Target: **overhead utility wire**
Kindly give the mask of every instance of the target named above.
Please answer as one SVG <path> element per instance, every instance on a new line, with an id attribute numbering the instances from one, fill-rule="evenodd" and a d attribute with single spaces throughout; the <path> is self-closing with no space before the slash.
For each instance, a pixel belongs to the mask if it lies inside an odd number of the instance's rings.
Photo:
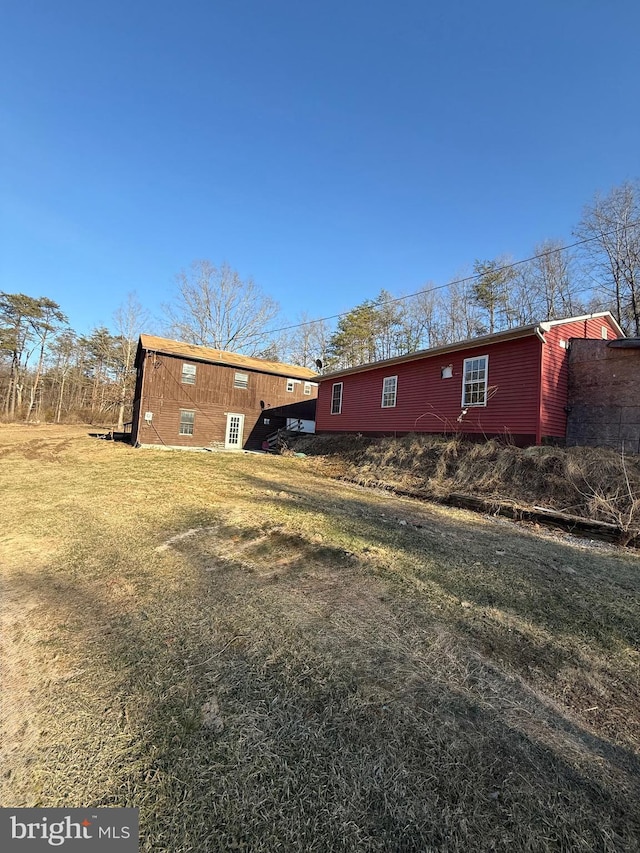
<path id="1" fill-rule="evenodd" d="M 592 237 L 583 239 L 567 245 L 536 254 L 530 257 L 509 263 L 495 269 L 494 272 L 502 272 L 542 258 L 586 244 L 605 237 L 611 236 L 624 228 L 629 228 L 640 225 L 640 219 Z M 483 274 L 479 273 L 454 280 L 406 295 L 375 303 L 376 307 L 394 304 L 425 294 L 431 293 L 450 286 L 467 283 L 481 278 Z M 353 309 L 332 315 L 265 331 L 264 335 L 269 335 L 340 318 L 349 315 Z"/>

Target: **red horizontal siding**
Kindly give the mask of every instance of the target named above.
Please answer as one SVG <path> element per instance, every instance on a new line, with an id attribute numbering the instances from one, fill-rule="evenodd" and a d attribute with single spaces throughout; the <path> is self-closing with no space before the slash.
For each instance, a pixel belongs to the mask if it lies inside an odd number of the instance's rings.
<path id="1" fill-rule="evenodd" d="M 606 326 L 608 338 L 615 339 L 620 335 L 607 318 L 600 317 L 554 325 L 549 331 L 544 333 L 546 344 L 543 348 L 542 373 L 541 429 L 542 437 L 559 438 L 564 439 L 566 435 L 568 392 L 568 347 L 571 338 L 581 338 L 602 339 L 602 328 Z"/>
<path id="2" fill-rule="evenodd" d="M 510 434 L 514 436 L 535 436 L 538 419 L 540 356 L 541 340 L 533 336 L 447 354 L 437 354 L 415 361 L 348 375 L 341 378 L 321 380 L 315 426 L 318 432 L 422 432 L 427 433 L 460 432 L 472 434 Z M 468 408 L 467 414 L 461 417 L 463 362 L 465 358 L 488 354 L 488 375 L 489 399 L 486 406 Z M 396 407 L 381 408 L 383 378 L 398 375 Z M 341 415 L 331 415 L 331 399 L 333 383 L 343 381 L 343 402 Z M 449 364 L 453 366 L 452 378 L 441 379 L 441 369 Z"/>

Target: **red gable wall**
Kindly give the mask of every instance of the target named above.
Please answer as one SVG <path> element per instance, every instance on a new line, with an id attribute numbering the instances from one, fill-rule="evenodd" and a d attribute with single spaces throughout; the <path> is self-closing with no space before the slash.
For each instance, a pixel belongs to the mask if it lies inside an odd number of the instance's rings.
<path id="1" fill-rule="evenodd" d="M 316 432 L 405 433 L 409 432 L 444 433 L 458 432 L 483 435 L 508 434 L 530 443 L 535 441 L 539 407 L 539 383 L 542 342 L 534 335 L 524 338 L 425 357 L 419 360 L 322 380 L 319 389 L 316 422 Z M 488 374 L 489 398 L 486 406 L 470 407 L 460 423 L 457 418 L 461 415 L 463 359 L 488 354 Z M 381 408 L 383 378 L 398 375 L 396 407 Z M 343 382 L 343 402 L 341 415 L 331 415 L 332 386 L 336 382 Z M 441 379 L 441 368 L 453 364 L 453 378 Z"/>
<path id="2" fill-rule="evenodd" d="M 554 325 L 549 331 L 544 333 L 546 344 L 543 348 L 542 377 L 541 431 L 542 437 L 554 437 L 564 439 L 566 435 L 568 392 L 568 346 L 571 338 L 583 338 L 602 339 L 602 327 L 607 328 L 607 337 L 612 340 L 619 337 L 619 333 L 607 317 L 600 317 Z"/>

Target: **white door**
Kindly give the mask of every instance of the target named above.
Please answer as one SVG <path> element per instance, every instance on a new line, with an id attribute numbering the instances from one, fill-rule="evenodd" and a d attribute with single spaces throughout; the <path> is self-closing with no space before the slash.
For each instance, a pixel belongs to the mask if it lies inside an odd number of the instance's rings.
<path id="1" fill-rule="evenodd" d="M 243 441 L 244 415 L 228 413 L 227 420 L 225 440 L 225 449 L 241 449 Z"/>

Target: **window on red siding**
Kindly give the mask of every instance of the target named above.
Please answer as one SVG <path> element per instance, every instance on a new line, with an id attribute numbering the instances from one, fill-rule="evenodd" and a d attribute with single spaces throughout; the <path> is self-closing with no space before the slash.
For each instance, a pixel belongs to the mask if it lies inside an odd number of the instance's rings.
<path id="1" fill-rule="evenodd" d="M 397 381 L 397 376 L 392 376 L 383 378 L 383 386 L 381 407 L 395 407 L 396 403 Z"/>
<path id="2" fill-rule="evenodd" d="M 485 406 L 487 401 L 488 357 L 488 355 L 465 359 L 463 367 L 463 382 L 462 407 L 477 406 Z"/>
<path id="3" fill-rule="evenodd" d="M 343 383 L 342 382 L 333 384 L 332 389 L 331 414 L 341 414 Z"/>

